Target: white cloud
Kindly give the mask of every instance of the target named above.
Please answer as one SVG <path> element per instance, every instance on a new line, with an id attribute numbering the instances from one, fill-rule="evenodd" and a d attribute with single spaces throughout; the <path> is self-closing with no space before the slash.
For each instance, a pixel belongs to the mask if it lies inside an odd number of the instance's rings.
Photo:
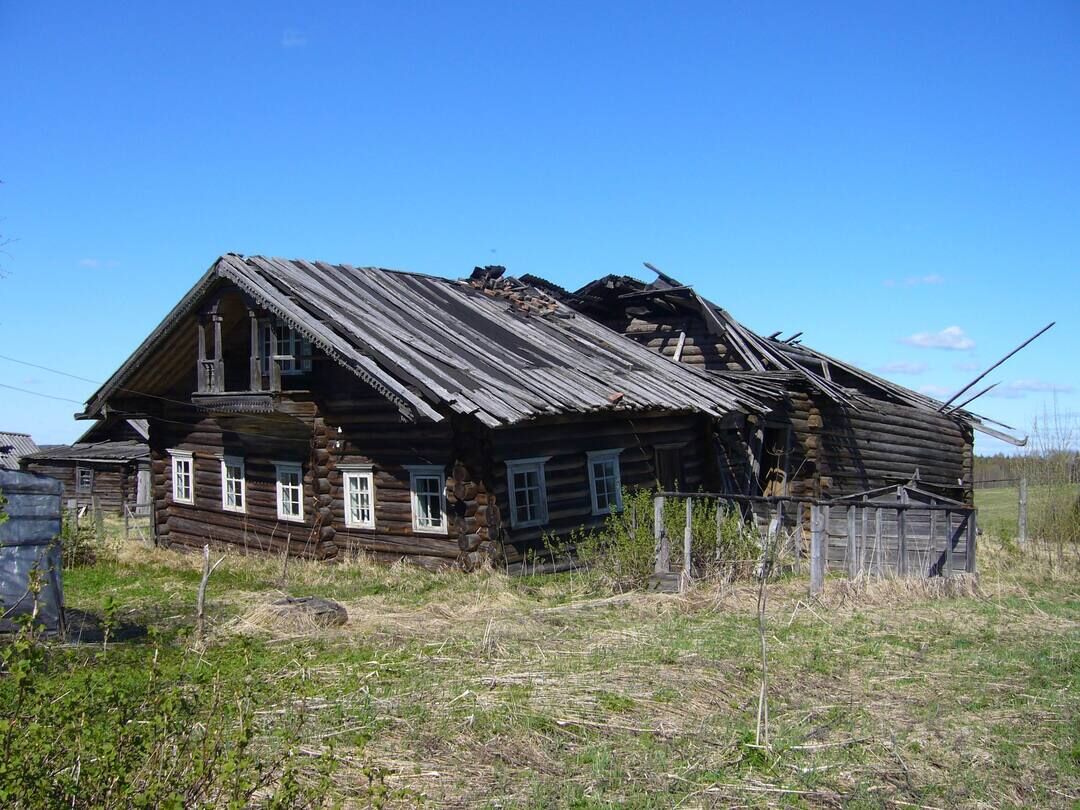
<path id="1" fill-rule="evenodd" d="M 281 39 L 281 46 L 286 49 L 291 49 L 304 47 L 308 44 L 307 35 L 297 29 L 286 29 L 283 33 Z"/>
<path id="2" fill-rule="evenodd" d="M 879 372 L 884 373 L 916 375 L 921 374 L 928 370 L 928 365 L 924 362 L 896 361 L 884 364 L 875 369 Z"/>
<path id="3" fill-rule="evenodd" d="M 1070 385 L 1053 383 L 1035 379 L 1019 379 L 1002 386 L 999 386 L 989 393 L 988 396 L 1004 399 L 1018 399 L 1023 398 L 1030 393 L 1071 393 L 1075 388 Z"/>
<path id="4" fill-rule="evenodd" d="M 968 337 L 959 326 L 949 326 L 936 333 L 922 332 L 914 334 L 901 340 L 904 344 L 925 348 L 936 348 L 950 350 L 967 350 L 975 347 L 975 341 Z"/>
<path id="5" fill-rule="evenodd" d="M 882 284 L 887 287 L 911 287 L 927 285 L 938 285 L 944 283 L 944 277 L 938 274 L 930 274 L 922 276 L 910 276 L 901 280 L 887 279 Z"/>
<path id="6" fill-rule="evenodd" d="M 119 263 L 115 260 L 110 259 L 106 260 L 90 257 L 86 257 L 78 260 L 78 265 L 83 268 L 90 269 L 113 268 L 117 267 Z"/>

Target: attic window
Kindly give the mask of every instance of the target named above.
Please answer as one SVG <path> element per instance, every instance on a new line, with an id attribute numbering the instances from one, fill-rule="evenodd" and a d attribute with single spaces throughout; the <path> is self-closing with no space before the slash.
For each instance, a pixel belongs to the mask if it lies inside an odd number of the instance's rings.
<path id="1" fill-rule="evenodd" d="M 310 341 L 295 330 L 279 321 L 275 321 L 275 328 L 277 335 L 276 346 L 271 347 L 271 331 L 270 324 L 263 324 L 262 353 L 262 366 L 264 374 L 268 374 L 271 355 L 287 357 L 281 361 L 281 372 L 285 375 L 296 375 L 310 372 L 312 368 L 312 349 Z"/>

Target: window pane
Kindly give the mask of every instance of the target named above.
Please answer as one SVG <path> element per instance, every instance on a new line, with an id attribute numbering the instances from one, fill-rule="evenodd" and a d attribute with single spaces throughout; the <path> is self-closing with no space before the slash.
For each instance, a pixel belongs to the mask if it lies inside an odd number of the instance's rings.
<path id="1" fill-rule="evenodd" d="M 441 481 L 439 477 L 433 476 L 416 476 L 415 481 L 416 504 L 417 508 L 416 526 L 426 528 L 441 528 L 443 524 L 443 518 L 441 510 Z"/>

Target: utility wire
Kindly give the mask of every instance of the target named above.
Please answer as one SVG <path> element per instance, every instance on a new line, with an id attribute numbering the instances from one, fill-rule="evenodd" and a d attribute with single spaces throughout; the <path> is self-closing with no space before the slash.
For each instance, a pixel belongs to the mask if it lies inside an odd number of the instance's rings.
<path id="1" fill-rule="evenodd" d="M 0 354 L 1 359 L 81 381 L 97 385 L 104 385 L 104 382 L 85 377 L 42 365 Z M 191 408 L 191 402 L 169 398 L 143 391 L 118 386 L 116 390 L 122 392 L 157 400 L 169 404 L 179 405 L 185 408 Z M 48 395 L 28 390 L 5 385 L 4 387 L 43 397 L 70 402 L 84 407 L 86 402 Z M 274 417 L 262 414 L 244 414 L 250 418 L 270 420 L 276 425 L 278 421 Z M 171 420 L 155 417 L 162 421 L 172 421 L 177 424 L 181 424 Z M 114 411 L 116 413 L 122 414 L 122 412 Z"/>
<path id="2" fill-rule="evenodd" d="M 81 405 L 85 404 L 84 402 L 64 397 L 57 396 L 5 384 L 0 383 L 0 387 L 40 397 L 60 401 Z"/>
<path id="3" fill-rule="evenodd" d="M 103 384 L 97 381 L 67 372 L 0 354 L 1 359 L 93 384 Z M 39 392 L 6 384 L 0 382 L 0 387 L 48 399 L 70 403 L 81 406 L 85 405 L 84 401 Z M 277 433 L 259 433 L 222 428 L 222 432 L 259 438 L 269 438 L 307 443 L 309 440 Z M 162 397 L 132 389 L 118 388 L 118 390 L 191 408 L 191 403 Z M 151 417 L 156 421 L 192 428 L 190 423 L 155 416 Z M 259 418 L 273 420 L 276 425 L 278 421 L 273 417 L 261 414 L 244 414 L 249 418 Z M 113 411 L 116 415 L 126 418 L 141 418 L 137 415 L 118 411 Z"/>

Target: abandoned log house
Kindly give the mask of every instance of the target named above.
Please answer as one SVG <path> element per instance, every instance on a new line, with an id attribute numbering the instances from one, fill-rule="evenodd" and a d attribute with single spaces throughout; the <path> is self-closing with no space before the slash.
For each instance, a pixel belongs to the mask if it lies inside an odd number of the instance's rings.
<path id="1" fill-rule="evenodd" d="M 94 507 L 110 513 L 121 514 L 126 507 L 134 514 L 146 514 L 150 509 L 150 476 L 148 426 L 145 420 L 111 417 L 94 423 L 74 444 L 51 446 L 21 457 L 21 469 L 46 475 L 59 480 L 63 486 L 63 498 L 65 505 Z"/>
<path id="2" fill-rule="evenodd" d="M 328 559 L 361 549 L 387 561 L 406 556 L 420 564 L 474 566 L 487 557 L 515 565 L 527 549 L 583 525 L 595 525 L 620 506 L 622 485 L 716 489 L 722 485 L 717 446 L 734 446 L 747 419 L 763 419 L 785 395 L 772 379 L 717 375 L 670 359 L 490 267 L 460 281 L 390 270 L 229 254 L 219 258 L 158 326 L 88 402 L 82 418 L 148 420 L 155 534 L 162 544 L 201 546 L 207 542 Z"/>
<path id="3" fill-rule="evenodd" d="M 577 310 L 662 355 L 692 367 L 706 370 L 718 381 L 760 380 L 783 388 L 787 395 L 771 413 L 749 415 L 741 433 L 728 432 L 717 436 L 748 447 L 750 451 L 721 453 L 724 491 L 753 495 L 786 495 L 803 498 L 840 498 L 884 487 L 896 487 L 913 482 L 948 499 L 972 505 L 973 431 L 978 430 L 1017 445 L 1022 443 L 976 415 L 959 408 L 945 409 L 939 402 L 812 349 L 800 342 L 801 332 L 781 340 L 779 332 L 763 338 L 734 319 L 727 311 L 702 297 L 695 290 L 649 265 L 658 278 L 650 284 L 629 276 L 606 276 L 571 293 L 541 279 L 527 276 L 523 279 Z"/>

